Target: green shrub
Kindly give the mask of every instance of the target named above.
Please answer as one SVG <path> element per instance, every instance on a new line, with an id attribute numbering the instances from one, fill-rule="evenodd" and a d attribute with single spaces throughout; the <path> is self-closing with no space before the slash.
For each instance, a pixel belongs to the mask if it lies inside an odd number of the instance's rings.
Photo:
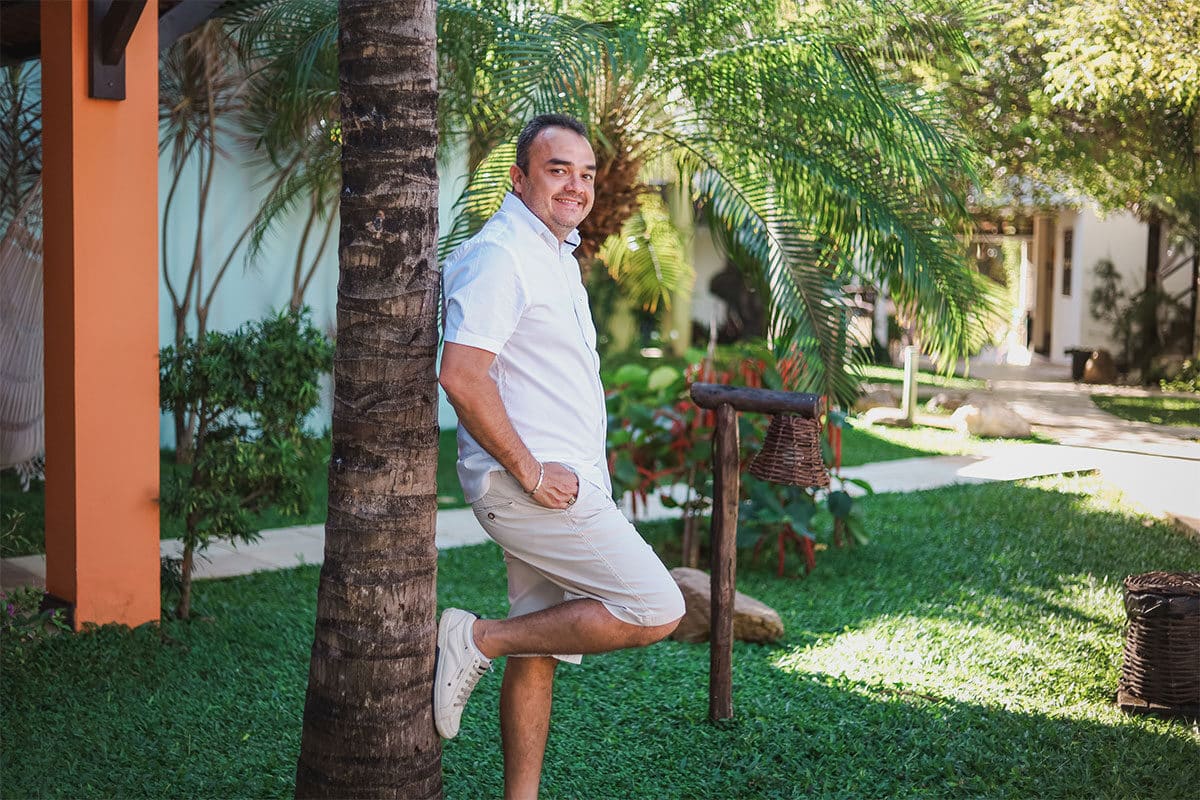
<path id="1" fill-rule="evenodd" d="M 1154 357 L 1163 352 L 1176 352 L 1172 348 L 1185 346 L 1190 336 L 1188 308 L 1160 287 L 1152 287 L 1128 294 L 1122 286 L 1122 276 L 1110 260 L 1102 259 L 1094 266 L 1095 282 L 1089 301 L 1089 310 L 1093 317 L 1109 324 L 1114 338 L 1120 346 L 1119 367 L 1136 369 L 1142 372 L 1147 383 L 1154 383 L 1151 373 Z M 1147 326 L 1153 326 L 1153 331 L 1147 331 Z"/>
<path id="2" fill-rule="evenodd" d="M 1200 359 L 1193 358 L 1184 361 L 1176 374 L 1169 378 L 1160 379 L 1160 386 L 1163 391 L 1190 392 L 1200 393 Z"/>
<path id="3" fill-rule="evenodd" d="M 163 474 L 161 500 L 165 512 L 184 520 L 182 564 L 179 573 L 179 599 L 175 613 L 183 619 L 189 615 L 191 580 L 195 556 L 218 539 L 250 541 L 257 537 L 254 515 L 270 505 L 286 513 L 297 513 L 306 499 L 306 455 L 317 443 L 305 435 L 303 420 L 319 403 L 319 376 L 332 368 L 332 345 L 310 322 L 307 311 L 281 313 L 230 332 L 210 332 L 200 341 L 188 339 L 178 349 L 168 345 L 160 352 L 160 402 L 164 412 L 193 407 L 198 413 L 191 463 Z"/>
<path id="4" fill-rule="evenodd" d="M 658 494 L 663 505 L 682 509 L 682 565 L 697 567 L 704 542 L 699 519 L 712 506 L 713 480 L 711 445 L 716 413 L 698 408 L 689 396 L 692 383 L 705 382 L 780 390 L 792 385 L 801 365 L 794 359 L 777 359 L 769 346 L 760 340 L 719 349 L 711 363 L 700 350 L 689 351 L 687 365 L 626 363 L 603 377 L 608 388 L 608 443 L 615 496 L 632 493 L 634 514 L 651 494 Z M 823 490 L 763 483 L 743 474 L 740 515 L 745 523 L 741 544 L 747 546 L 778 535 L 803 547 L 810 569 L 816 532 L 809 524 L 820 502 L 827 508 L 832 519 L 832 542 L 837 546 L 867 540 L 851 496 L 842 487 Z M 738 422 L 742 473 L 762 445 L 770 416 L 740 412 Z M 834 410 L 825 417 L 838 451 L 821 442 L 826 464 L 840 464 L 840 432 L 846 416 Z M 673 499 L 667 490 L 677 483 L 688 488 L 683 502 Z"/>

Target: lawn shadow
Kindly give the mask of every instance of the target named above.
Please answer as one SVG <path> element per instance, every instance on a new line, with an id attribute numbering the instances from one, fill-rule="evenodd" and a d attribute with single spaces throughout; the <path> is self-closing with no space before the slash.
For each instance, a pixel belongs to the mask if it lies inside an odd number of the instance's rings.
<path id="1" fill-rule="evenodd" d="M 816 570 L 805 579 L 777 578 L 766 568 L 747 568 L 744 559 L 739 563 L 738 588 L 774 607 L 791 609 L 784 625 L 809 639 L 854 628 L 883 616 L 907 615 L 984 622 L 1000 613 L 1006 625 L 1056 618 L 1080 624 L 1109 624 L 1124 617 L 1119 595 L 1125 576 L 1153 570 L 1194 570 L 1200 561 L 1200 546 L 1178 534 L 1168 525 L 1133 513 L 1096 508 L 1082 489 L 1092 478 L 1060 479 L 1065 489 L 1054 488 L 1043 481 L 954 486 L 914 493 L 878 495 L 860 500 L 871 544 L 852 548 L 830 548 L 819 554 Z M 1100 591 L 1114 593 L 1112 610 L 1101 614 L 1066 602 L 1072 596 Z"/>
<path id="2" fill-rule="evenodd" d="M 661 645 L 667 653 L 612 664 L 627 679 L 615 688 L 607 671 L 594 669 L 562 676 L 555 703 L 573 708 L 569 718 L 556 717 L 549 748 L 544 786 L 546 796 L 603 798 L 662 797 L 755 798 L 764 797 L 976 797 L 1183 798 L 1195 787 L 1198 740 L 1183 727 L 1136 719 L 1117 725 L 928 696 L 815 674 L 781 672 L 764 660 L 739 651 L 735 673 L 735 719 L 723 724 L 708 723 L 705 684 L 696 674 L 670 672 L 671 686 L 656 685 L 656 675 L 678 645 Z M 448 782 L 447 797 L 472 797 L 479 786 Z M 457 777 L 465 777 L 453 744 L 444 756 Z"/>

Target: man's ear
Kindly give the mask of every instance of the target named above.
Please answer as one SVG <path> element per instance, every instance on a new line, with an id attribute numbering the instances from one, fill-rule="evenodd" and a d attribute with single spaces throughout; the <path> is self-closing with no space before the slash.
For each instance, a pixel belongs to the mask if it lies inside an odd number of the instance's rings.
<path id="1" fill-rule="evenodd" d="M 513 188 L 513 193 L 519 197 L 523 194 L 523 185 L 526 178 L 525 174 L 517 164 L 513 164 L 510 168 L 510 178 Z"/>

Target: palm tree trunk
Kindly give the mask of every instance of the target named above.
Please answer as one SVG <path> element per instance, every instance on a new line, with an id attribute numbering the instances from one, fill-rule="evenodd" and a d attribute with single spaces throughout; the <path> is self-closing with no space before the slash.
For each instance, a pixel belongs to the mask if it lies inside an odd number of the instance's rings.
<path id="1" fill-rule="evenodd" d="M 341 0 L 339 11 L 341 122 L 343 134 L 339 288 L 328 517 L 296 788 L 296 797 L 440 798 L 440 741 L 432 724 L 431 691 L 435 641 L 436 577 L 435 521 L 437 436 L 435 368 L 439 279 L 436 258 L 437 225 L 435 4 L 430 0 Z"/>

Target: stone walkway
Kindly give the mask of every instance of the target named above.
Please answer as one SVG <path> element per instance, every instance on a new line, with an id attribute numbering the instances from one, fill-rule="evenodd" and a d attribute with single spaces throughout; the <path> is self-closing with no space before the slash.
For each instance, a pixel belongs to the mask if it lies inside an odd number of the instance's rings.
<path id="1" fill-rule="evenodd" d="M 1059 444 L 1009 444 L 985 446 L 978 455 L 918 458 L 876 463 L 842 470 L 845 477 L 865 478 L 878 493 L 926 490 L 958 483 L 1014 480 L 1067 472 L 1098 471 L 1102 479 L 1120 489 L 1131 504 L 1149 513 L 1172 519 L 1182 531 L 1200 540 L 1200 428 L 1158 426 L 1121 420 L 1096 408 L 1089 396 L 1094 392 L 1146 395 L 1148 391 L 1130 388 L 1090 387 L 1071 382 L 1068 368 L 1038 362 L 1026 368 L 974 362 L 970 376 L 987 380 L 991 392 L 1034 423 L 1034 429 Z M 217 578 L 318 563 L 323 559 L 323 525 L 308 525 L 263 532 L 260 541 L 247 545 L 214 544 L 197 567 L 197 578 Z M 439 549 L 482 543 L 488 539 L 469 508 L 438 512 L 436 540 Z M 0 561 L 0 588 L 7 590 L 18 586 L 44 585 L 44 556 L 30 556 Z M 643 518 L 666 516 L 677 513 L 652 500 Z M 182 548 L 178 540 L 163 540 L 161 550 L 164 555 L 177 555 Z"/>

